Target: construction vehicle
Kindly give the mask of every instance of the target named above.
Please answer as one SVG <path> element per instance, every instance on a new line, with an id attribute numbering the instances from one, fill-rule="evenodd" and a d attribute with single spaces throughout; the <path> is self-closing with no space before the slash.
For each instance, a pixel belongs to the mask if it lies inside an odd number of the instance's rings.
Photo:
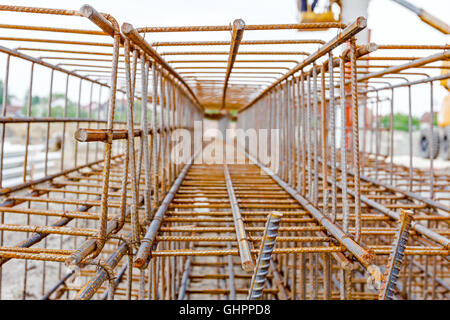
<path id="1" fill-rule="evenodd" d="M 300 23 L 329 22 L 341 22 L 343 3 L 341 0 L 328 0 L 323 7 L 325 10 L 320 11 L 316 10 L 319 0 L 314 0 L 310 3 L 306 0 L 297 0 L 297 3 L 300 14 Z M 435 29 L 445 34 L 450 34 L 450 26 L 443 21 L 421 8 L 417 7 L 409 2 L 404 0 L 391 0 L 394 2 L 415 13 L 421 20 Z M 341 8 L 337 19 L 335 16 L 332 9 L 333 5 Z"/>
<path id="2" fill-rule="evenodd" d="M 421 124 L 422 129 L 419 140 L 419 155 L 424 158 L 437 157 L 439 154 L 443 160 L 450 160 L 450 94 L 444 98 L 440 111 L 438 113 L 437 127 L 431 131 L 429 121 L 426 121 Z M 304 23 L 325 22 L 342 22 L 342 16 L 343 8 L 351 10 L 345 2 L 340 0 L 331 0 L 324 3 L 325 11 L 319 11 L 317 5 L 319 1 L 315 0 L 310 3 L 306 0 L 298 0 L 298 6 L 300 14 L 300 22 Z M 394 2 L 413 12 L 424 22 L 435 29 L 445 34 L 450 34 L 450 27 L 444 22 L 423 9 L 415 6 L 407 1 L 401 0 L 391 0 Z M 333 5 L 338 6 L 340 10 L 337 20 L 332 10 Z M 450 85 L 447 79 L 443 79 L 440 84 L 449 91 Z M 443 75 L 448 72 L 449 63 L 444 62 L 442 72 Z"/>
<path id="3" fill-rule="evenodd" d="M 422 157 L 427 158 L 433 157 L 433 159 L 439 156 L 444 160 L 450 160 L 450 94 L 447 94 L 444 98 L 440 109 L 437 116 L 437 120 L 433 126 L 433 130 L 431 130 L 430 120 L 420 124 L 422 128 L 419 141 L 419 153 Z M 441 80 L 440 84 L 450 92 L 450 85 L 447 78 L 446 80 Z M 448 73 L 448 68 L 450 65 L 446 60 L 443 64 L 442 75 Z M 433 146 L 431 149 L 431 143 Z"/>
<path id="4" fill-rule="evenodd" d="M 431 154 L 434 159 L 440 154 L 440 157 L 445 160 L 449 160 L 450 158 L 449 138 L 450 134 L 450 95 L 447 95 L 443 100 L 441 108 L 438 113 L 437 126 L 431 134 L 430 125 L 426 124 L 423 126 L 419 141 L 419 154 L 423 157 L 430 158 Z M 419 8 L 404 0 L 391 0 L 414 12 L 423 21 L 435 29 L 445 34 L 450 34 L 450 28 L 447 24 L 423 9 Z M 449 91 L 450 91 L 450 86 L 447 79 L 441 80 L 441 85 Z M 449 62 L 444 62 L 442 72 L 442 74 L 448 73 Z M 429 142 L 432 135 L 432 143 Z M 433 144 L 433 148 L 429 147 Z"/>
<path id="5" fill-rule="evenodd" d="M 314 11 L 316 8 L 319 0 L 314 0 L 311 4 L 306 0 L 298 0 L 297 3 L 300 14 L 301 23 L 313 23 L 320 22 L 324 23 L 329 22 L 337 22 L 341 21 L 340 11 L 337 19 L 332 9 L 334 4 L 341 8 L 342 5 L 340 0 L 331 0 L 325 5 L 324 10 L 320 12 Z"/>

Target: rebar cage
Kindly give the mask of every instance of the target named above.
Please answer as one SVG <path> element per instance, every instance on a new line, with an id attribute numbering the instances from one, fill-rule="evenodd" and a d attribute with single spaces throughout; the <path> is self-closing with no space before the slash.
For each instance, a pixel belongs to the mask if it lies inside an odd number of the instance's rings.
<path id="1" fill-rule="evenodd" d="M 429 114 L 434 115 L 433 85 L 449 78 L 449 73 L 435 74 L 443 67 L 435 63 L 449 59 L 449 45 L 356 45 L 355 36 L 367 26 L 362 16 L 350 24 L 322 23 L 247 25 L 240 18 L 228 26 L 149 27 L 135 28 L 129 23 L 120 24 L 111 16 L 86 5 L 77 11 L 0 5 L 1 15 L 21 22 L 31 15 L 42 18 L 41 26 L 1 24 L 0 49 L 3 83 L 0 156 L 1 219 L 0 230 L 0 294 L 2 299 L 211 299 L 449 299 L 449 171 L 433 167 L 436 145 L 432 145 L 426 168 L 415 168 L 413 153 L 413 93 L 416 87 L 429 86 Z M 205 118 L 220 118 L 226 125 L 230 113 L 237 116 L 236 126 L 245 134 L 249 129 L 277 131 L 280 144 L 268 143 L 268 150 L 277 149 L 280 167 L 273 171 L 257 151 L 234 140 L 231 149 L 246 160 L 242 163 L 210 163 L 198 161 L 209 144 L 197 143 L 195 126 Z M 394 115 L 399 109 L 395 93 L 408 90 L 408 165 L 395 162 Z M 244 33 L 289 30 L 326 30 L 336 32 L 328 39 L 245 40 Z M 190 156 L 175 153 L 178 131 L 189 132 Z M 163 36 L 167 33 L 181 34 L 182 41 L 150 41 L 155 34 Z M 393 50 L 431 52 L 421 57 L 387 55 Z M 208 33 L 215 41 L 187 41 L 185 34 Z M 26 83 L 27 93 L 24 106 L 15 106 L 15 94 Z M 220 32 L 231 39 L 218 42 Z M 387 120 L 387 126 L 380 126 L 382 114 Z M 430 116 L 430 131 L 433 136 L 433 117 Z M 49 92 L 45 98 L 34 93 Z"/>

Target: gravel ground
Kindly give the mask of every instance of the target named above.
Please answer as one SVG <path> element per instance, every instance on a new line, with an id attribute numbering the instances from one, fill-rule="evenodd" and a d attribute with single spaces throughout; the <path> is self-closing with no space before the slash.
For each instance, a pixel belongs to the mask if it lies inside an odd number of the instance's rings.
<path id="1" fill-rule="evenodd" d="M 409 166 L 409 156 L 410 152 L 409 139 L 409 133 L 402 131 L 394 131 L 394 163 L 401 165 Z M 430 166 L 430 159 L 423 158 L 419 154 L 419 147 L 420 131 L 413 131 L 413 146 L 412 150 L 413 156 L 413 167 L 421 169 L 428 169 Z M 441 159 L 439 156 L 433 160 L 434 169 L 445 170 L 450 170 L 450 161 Z M 381 138 L 380 151 L 381 154 L 387 154 L 389 146 L 387 133 L 383 133 Z M 370 149 L 370 135 L 367 133 L 366 142 L 366 150 L 375 152 L 375 142 L 372 140 L 372 149 Z M 390 161 L 388 157 L 386 161 Z M 360 143 L 362 147 L 362 140 Z"/>

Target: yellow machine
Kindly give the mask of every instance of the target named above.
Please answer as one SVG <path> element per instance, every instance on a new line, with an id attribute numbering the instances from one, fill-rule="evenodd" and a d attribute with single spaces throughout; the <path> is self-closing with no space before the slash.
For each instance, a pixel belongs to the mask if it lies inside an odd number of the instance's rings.
<path id="1" fill-rule="evenodd" d="M 445 127 L 450 126 L 450 94 L 444 98 L 443 104 L 439 112 L 438 117 L 438 125 L 441 127 Z"/>
<path id="2" fill-rule="evenodd" d="M 317 1 L 308 2 L 307 0 L 297 0 L 297 3 L 300 15 L 300 23 L 313 23 L 336 22 L 340 22 L 341 18 L 340 11 L 337 18 L 332 10 L 333 4 L 340 8 L 342 5 L 340 0 L 332 0 L 328 1 L 324 8 L 318 8 L 322 11 L 316 10 Z"/>
<path id="3" fill-rule="evenodd" d="M 450 94 L 447 94 L 444 98 L 441 108 L 438 114 L 438 118 L 437 120 L 439 128 L 438 133 L 439 131 L 440 153 L 442 158 L 446 160 L 450 160 Z M 449 79 L 444 79 L 446 80 L 441 80 L 441 85 L 447 89 L 450 93 L 450 83 Z M 448 68 L 442 68 L 442 74 L 447 74 L 450 66 L 450 61 L 445 61 L 443 65 Z"/>
<path id="4" fill-rule="evenodd" d="M 450 126 L 450 94 L 448 94 L 444 99 L 441 109 L 438 116 L 438 125 L 442 127 L 445 127 Z M 450 61 L 445 61 L 443 64 L 443 68 L 441 73 L 442 75 L 447 74 L 449 73 L 450 63 Z M 441 80 L 440 84 L 450 92 L 450 80 L 448 79 L 445 79 Z"/>

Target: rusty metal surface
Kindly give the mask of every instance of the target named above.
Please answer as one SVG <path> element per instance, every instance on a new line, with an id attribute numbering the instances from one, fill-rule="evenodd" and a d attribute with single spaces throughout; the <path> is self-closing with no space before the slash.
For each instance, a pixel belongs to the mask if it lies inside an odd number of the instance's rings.
<path id="1" fill-rule="evenodd" d="M 428 87 L 431 99 L 425 109 L 433 113 L 433 86 L 450 75 L 433 73 L 449 56 L 448 45 L 355 44 L 355 35 L 367 26 L 364 16 L 351 23 L 247 25 L 240 19 L 228 26 L 134 27 L 86 5 L 77 11 L 0 5 L 0 14 L 21 14 L 18 24 L 0 24 L 0 56 L 6 68 L 0 70 L 4 86 L 0 123 L 0 299 L 39 299 L 246 299 L 259 278 L 258 299 L 449 299 L 450 275 L 448 256 L 450 248 L 450 175 L 447 169 L 436 169 L 434 158 L 428 159 L 426 168 L 416 168 L 411 146 L 408 153 L 408 165 L 395 162 L 394 115 L 400 103 L 394 98 L 399 90 L 408 90 L 409 115 L 408 144 L 412 146 L 412 93 L 417 86 Z M 274 172 L 252 150 L 242 150 L 246 164 L 207 164 L 194 161 L 206 146 L 194 142 L 194 122 L 204 120 L 205 111 L 221 115 L 237 111 L 237 129 L 277 129 L 280 135 L 279 166 Z M 338 34 L 330 39 L 245 40 L 249 32 L 338 28 Z M 172 157 L 177 141 L 172 138 L 177 129 L 190 132 L 192 156 L 176 162 Z M 9 100 L 18 81 L 28 84 L 26 104 L 18 114 Z M 180 32 L 180 41 L 147 41 L 143 33 Z M 269 213 L 278 217 L 276 243 L 267 244 L 266 222 Z M 402 210 L 407 210 L 410 221 L 408 244 L 397 234 Z M 48 82 L 48 95 L 39 106 L 33 101 L 35 81 Z M 211 33 L 211 41 L 189 41 L 189 32 Z M 45 20 L 47 14 L 66 17 L 64 26 L 52 25 Z M 42 19 L 42 25 L 27 26 L 25 18 L 32 14 Z M 15 63 L 22 63 L 29 72 L 18 77 Z M 388 125 L 380 128 L 381 116 L 388 117 Z M 228 55 L 228 61 L 207 56 Z M 402 265 L 389 255 L 401 255 Z M 221 51 L 216 46 L 230 46 L 230 51 Z M 216 34 L 229 34 L 225 41 Z M 380 286 L 386 269 L 385 287 Z M 399 49 L 403 55 L 389 54 Z M 9 33 L 19 29 L 21 36 Z"/>

